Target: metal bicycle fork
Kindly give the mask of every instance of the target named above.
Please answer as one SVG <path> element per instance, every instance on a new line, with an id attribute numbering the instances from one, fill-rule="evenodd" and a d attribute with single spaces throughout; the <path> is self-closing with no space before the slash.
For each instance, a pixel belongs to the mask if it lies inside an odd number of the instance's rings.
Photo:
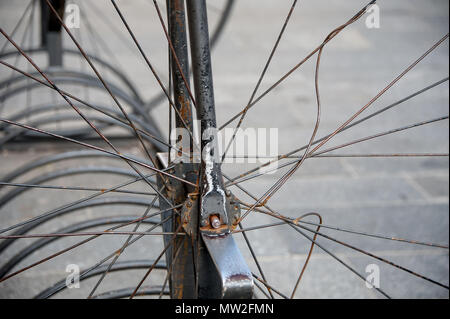
<path id="1" fill-rule="evenodd" d="M 216 122 L 206 2 L 202 0 L 186 0 L 190 40 L 197 116 L 201 122 L 201 165 L 190 162 L 175 163 L 171 173 L 198 184 L 199 188 L 186 187 L 182 183 L 169 179 L 164 182 L 159 179 L 159 184 L 173 205 L 183 204 L 180 216 L 174 214 L 172 219 L 163 225 L 164 231 L 173 231 L 182 225 L 187 235 L 177 240 L 166 253 L 167 264 L 172 266 L 170 280 L 172 298 L 197 298 L 204 299 L 253 298 L 253 280 L 252 275 L 232 236 L 232 230 L 237 224 L 240 217 L 240 207 L 232 194 L 225 190 L 220 165 L 214 158 L 219 158 L 216 147 Z M 192 129 L 192 112 L 189 111 L 190 105 L 188 91 L 184 80 L 188 80 L 189 71 L 184 0 L 167 0 L 169 28 L 169 32 L 178 62 L 172 55 L 172 73 L 175 105 L 187 125 Z M 168 205 L 160 198 L 160 205 L 163 210 Z M 169 236 L 165 236 L 166 246 L 173 239 Z M 183 79 L 179 70 L 180 66 L 186 79 Z M 170 214 L 164 214 L 161 218 L 166 219 Z M 177 127 L 181 127 L 180 121 L 176 120 Z M 171 165 L 166 161 L 165 165 Z"/>

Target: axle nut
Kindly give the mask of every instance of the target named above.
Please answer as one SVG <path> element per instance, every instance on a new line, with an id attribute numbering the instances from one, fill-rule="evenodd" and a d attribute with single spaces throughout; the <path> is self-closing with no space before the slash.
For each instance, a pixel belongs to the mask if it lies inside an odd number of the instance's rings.
<path id="1" fill-rule="evenodd" d="M 216 229 L 220 227 L 221 225 L 221 223 L 219 217 L 217 215 L 213 215 L 210 217 L 211 225 L 212 227 Z"/>

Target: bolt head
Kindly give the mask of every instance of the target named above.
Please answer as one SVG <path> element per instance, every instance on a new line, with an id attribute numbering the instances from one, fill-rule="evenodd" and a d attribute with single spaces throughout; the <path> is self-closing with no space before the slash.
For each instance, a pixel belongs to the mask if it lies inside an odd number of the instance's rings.
<path id="1" fill-rule="evenodd" d="M 208 221 L 204 219 L 202 220 L 201 221 L 201 225 L 202 227 L 206 227 L 208 225 Z"/>
<path id="2" fill-rule="evenodd" d="M 216 229 L 220 227 L 221 226 L 221 222 L 217 215 L 212 215 L 210 219 L 211 219 L 211 226 Z"/>

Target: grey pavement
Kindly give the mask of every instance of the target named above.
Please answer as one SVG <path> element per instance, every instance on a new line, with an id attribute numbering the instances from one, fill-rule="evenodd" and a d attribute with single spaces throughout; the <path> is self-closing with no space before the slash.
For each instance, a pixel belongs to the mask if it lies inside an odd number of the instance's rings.
<path id="1" fill-rule="evenodd" d="M 449 159 L 445 156 L 410 158 L 313 158 L 308 160 L 269 202 L 271 208 L 284 215 L 295 218 L 309 212 L 320 213 L 325 225 L 368 233 L 449 245 Z M 318 138 L 332 132 L 369 101 L 406 68 L 448 32 L 448 0 L 380 0 L 380 29 L 368 29 L 364 18 L 347 28 L 324 48 L 319 80 L 322 110 Z M 218 123 L 222 124 L 245 107 L 293 1 L 237 0 L 229 24 L 213 54 L 213 65 Z M 380 270 L 380 288 L 394 298 L 449 298 L 448 290 L 371 257 L 319 236 L 317 241 L 327 252 L 316 246 L 295 298 L 384 298 L 377 291 L 367 288 L 363 280 L 343 266 L 341 261 L 365 277 L 367 265 L 376 264 Z M 283 154 L 308 143 L 313 129 L 317 109 L 314 85 L 315 59 L 311 59 L 249 111 L 242 128 L 279 128 L 278 153 Z M 320 44 L 330 31 L 345 22 L 367 3 L 361 0 L 333 1 L 302 0 L 298 2 L 281 43 L 259 91 L 263 92 Z M 96 1 L 96 6 L 113 21 L 114 27 L 106 25 L 83 1 L 81 27 L 75 34 L 89 52 L 102 51 L 86 28 L 88 19 L 114 53 L 114 59 L 104 54 L 110 62 L 124 69 L 146 101 L 160 91 L 146 65 L 127 36 L 109 1 Z M 286 225 L 248 233 L 269 282 L 285 294 L 290 294 L 312 243 Z M 322 228 L 322 233 L 449 286 L 449 250 L 445 249 L 373 238 Z M 112 237 L 98 239 L 0 284 L 0 298 L 31 297 L 47 286 L 65 277 L 67 264 L 77 264 L 84 269 L 120 247 L 123 238 Z M 323 148 L 331 147 L 364 137 L 415 123 L 449 115 L 449 81 L 333 138 Z M 449 153 L 449 119 L 336 150 L 335 154 Z M 448 76 L 448 39 L 364 112 L 363 117 Z M 163 79 L 167 79 L 167 47 L 151 1 L 121 1 L 124 14 Z M 91 193 L 35 189 L 24 193 L 0 209 L 0 224 L 3 228 Z M 43 156 L 77 148 L 70 145 L 15 145 L 1 150 L 0 175 Z M 35 229 L 34 233 L 54 231 L 71 223 L 104 216 L 142 215 L 144 207 L 121 205 L 86 209 Z M 49 185 L 84 186 L 106 188 L 124 181 L 129 177 L 92 174 L 47 181 Z M 112 160 L 86 159 L 48 165 L 21 178 L 19 182 L 27 181 L 38 173 L 49 172 L 71 166 L 110 166 L 128 168 L 125 164 Z M 123 259 L 155 259 L 161 250 L 162 244 L 159 238 L 144 238 L 127 251 Z M 100 287 L 99 292 L 136 285 L 146 271 L 141 269 L 124 274 L 110 274 Z M 26 2 L 0 0 L 0 26 L 10 33 Z M 241 183 L 250 192 L 260 197 L 287 169 L 274 173 Z M 75 237 L 59 240 L 22 262 L 17 269 L 78 241 Z M 25 108 L 26 96 L 6 100 L 0 109 L 3 118 Z M 167 133 L 168 105 L 164 102 L 150 112 L 163 132 Z M 95 283 L 95 278 L 81 283 L 81 289 L 69 289 L 56 297 L 85 297 Z M 76 93 L 104 105 L 115 106 L 107 96 L 95 90 L 86 95 L 81 89 L 66 86 Z M 225 174 L 235 177 L 256 165 L 251 163 L 224 165 Z M 274 218 L 253 212 L 243 223 L 248 227 L 273 222 Z M 0 258 L 1 265 L 32 240 L 26 239 L 12 245 Z M 118 143 L 122 152 L 143 156 L 136 141 Z M 31 94 L 32 105 L 39 105 L 49 100 L 48 92 L 41 90 Z M 256 267 L 241 236 L 235 236 L 251 268 L 256 272 Z M 164 279 L 164 272 L 155 272 L 146 284 L 159 285 Z M 65 64 L 68 68 L 89 70 L 78 61 L 66 59 Z M 217 18 L 216 12 L 223 0 L 210 7 L 212 24 Z M 248 202 L 252 200 L 236 188 L 234 194 Z M 5 80 L 11 72 L 2 66 L 0 79 Z M 148 191 L 144 183 L 129 188 Z M 31 68 L 22 60 L 18 65 L 29 72 Z M 38 65 L 45 65 L 45 58 L 37 57 Z M 50 101 L 63 101 L 53 94 Z M 49 128 L 62 129 L 57 123 Z M 73 46 L 66 37 L 65 46 Z M 11 189 L 2 188 L 1 195 Z"/>

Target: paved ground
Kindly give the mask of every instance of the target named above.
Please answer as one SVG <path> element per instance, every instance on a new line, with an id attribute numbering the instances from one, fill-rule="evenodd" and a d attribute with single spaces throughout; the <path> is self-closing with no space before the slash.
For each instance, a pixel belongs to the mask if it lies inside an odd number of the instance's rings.
<path id="1" fill-rule="evenodd" d="M 309 159 L 270 202 L 271 208 L 294 218 L 312 211 L 320 213 L 325 224 L 360 231 L 429 242 L 449 244 L 449 166 L 448 157 L 422 158 L 332 158 Z M 346 29 L 324 49 L 320 71 L 322 115 L 318 136 L 322 136 L 334 130 L 371 99 L 409 65 L 448 32 L 448 0 L 380 1 L 380 29 L 367 29 L 363 19 Z M 246 105 L 292 1 L 248 0 L 237 2 L 229 25 L 213 55 L 213 62 L 218 122 L 223 123 Z M 309 61 L 250 111 L 244 124 L 244 128 L 279 128 L 278 152 L 282 154 L 305 144 L 311 135 L 315 119 L 314 62 Z M 365 0 L 321 1 L 303 0 L 298 3 L 280 46 L 260 90 L 265 90 L 307 55 L 337 26 L 348 20 L 364 5 Z M 249 233 L 250 238 L 269 281 L 287 295 L 291 291 L 310 244 L 303 236 L 287 228 L 275 228 Z M 449 250 L 372 238 L 323 229 L 325 234 L 365 250 L 446 285 L 449 281 Z M 337 136 L 324 147 L 329 147 L 395 128 L 448 115 L 448 82 L 445 83 Z M 296 298 L 380 298 L 380 294 L 366 287 L 363 281 L 324 251 L 316 247 Z M 69 254 L 62 256 L 0 284 L 0 296 L 4 298 L 30 297 L 39 292 L 42 285 L 55 282 L 66 275 L 65 266 L 72 263 L 87 267 L 119 247 L 122 239 L 108 238 L 94 241 Z M 365 277 L 368 264 L 379 265 L 381 290 L 396 298 L 449 298 L 448 290 L 324 238 L 319 238 L 318 243 Z M 448 119 L 356 145 L 334 152 L 338 154 L 448 153 Z M 145 99 L 151 98 L 158 89 L 146 66 L 133 50 L 133 45 L 117 36 L 116 28 L 122 29 L 108 1 L 104 0 L 103 12 L 112 14 L 115 27 L 107 26 L 91 11 L 81 8 L 110 47 Z M 448 39 L 369 108 L 363 115 L 379 109 L 448 76 Z M 120 5 L 143 47 L 161 73 L 165 74 L 166 46 L 151 5 L 143 1 L 127 1 Z M 13 200 L 1 208 L 0 223 L 4 227 L 34 216 L 46 210 L 77 199 L 90 193 L 32 190 Z M 22 164 L 62 149 L 46 146 L 14 146 L 2 151 L 0 174 L 5 174 Z M 72 221 L 121 214 L 141 215 L 144 208 L 124 205 L 119 208 L 111 206 L 85 210 L 35 230 L 35 232 L 54 231 Z M 46 184 L 109 187 L 129 177 L 99 174 L 56 179 Z M 14 1 L 0 0 L 1 27 L 10 33 L 24 6 Z M 148 238 L 139 242 L 124 258 L 156 258 L 161 244 L 158 239 Z M 98 291 L 106 291 L 118 283 L 121 288 L 138 282 L 145 270 L 123 274 L 111 274 Z M 282 175 L 278 173 L 261 177 L 241 184 L 254 194 L 261 195 Z M 90 159 L 46 166 L 40 173 L 71 166 L 123 166 L 112 160 Z M 32 255 L 20 265 L 25 266 L 77 240 L 72 238 L 57 241 L 40 253 Z M 95 282 L 91 279 L 82 283 L 81 288 L 64 292 L 60 297 L 84 297 Z M 21 109 L 24 97 L 5 101 L 2 117 Z M 167 105 L 160 105 L 151 112 L 163 129 L 167 124 Z M 224 167 L 227 175 L 234 176 L 255 165 L 251 164 L 235 164 Z M 0 257 L 1 265 L 32 239 L 15 244 Z M 245 222 L 245 226 L 259 225 L 272 221 L 268 217 L 254 214 Z M 138 154 L 137 148 L 127 143 L 119 143 L 122 152 Z M 93 92 L 89 97 L 112 107 L 110 100 Z M 93 53 L 97 47 L 81 32 L 85 46 Z M 157 284 L 163 280 L 163 273 L 155 273 L 148 284 Z M 255 268 L 245 244 L 239 241 L 251 267 Z M 39 92 L 33 95 L 34 105 L 42 103 Z M 0 78 L 5 79 L 10 73 L 2 66 Z M 81 19 L 81 31 L 86 30 L 86 20 Z M 73 69 L 80 63 L 65 61 Z M 30 179 L 34 173 L 20 178 L 22 182 Z M 134 187 L 144 190 L 145 184 Z"/>

